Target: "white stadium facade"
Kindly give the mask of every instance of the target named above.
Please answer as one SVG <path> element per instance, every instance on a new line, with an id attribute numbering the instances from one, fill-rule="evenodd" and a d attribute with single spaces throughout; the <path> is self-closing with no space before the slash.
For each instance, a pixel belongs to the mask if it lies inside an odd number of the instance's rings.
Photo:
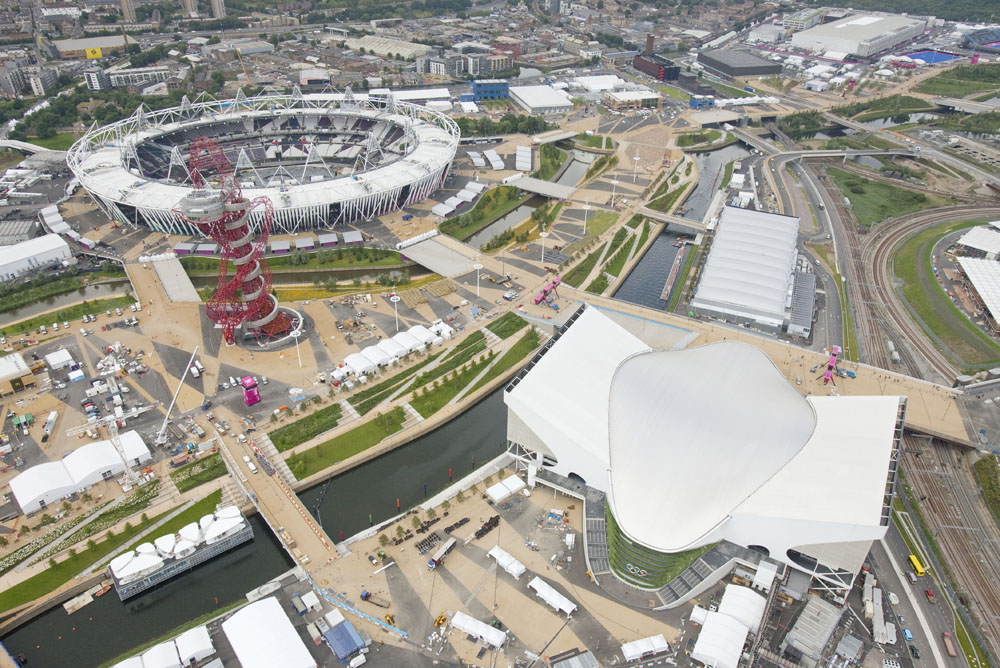
<path id="1" fill-rule="evenodd" d="M 658 594 L 655 607 L 670 608 L 696 596 L 740 565 L 756 568 L 765 561 L 782 570 L 794 569 L 835 598 L 846 596 L 874 541 L 885 535 L 889 520 L 905 406 L 905 397 L 802 396 L 760 349 L 742 342 L 726 341 L 685 349 L 656 350 L 596 307 L 582 307 L 506 388 L 509 451 L 528 473 L 529 485 L 540 482 L 585 498 L 587 566 L 599 578 L 613 575 L 619 583 Z"/>
<path id="2" fill-rule="evenodd" d="M 201 236 L 195 228 L 176 217 L 173 209 L 194 188 L 187 170 L 188 150 L 192 140 L 205 135 L 218 141 L 234 169 L 245 198 L 269 197 L 274 209 L 272 233 L 290 233 L 368 220 L 417 202 L 429 196 L 447 177 L 461 136 L 457 124 L 444 114 L 385 95 L 353 94 L 349 89 L 342 93 L 302 94 L 296 87 L 292 94 L 263 94 L 247 98 L 240 90 L 235 99 L 217 100 L 204 96 L 192 102 L 184 98 L 179 106 L 152 112 L 140 107 L 130 118 L 86 132 L 68 151 L 67 164 L 93 199 L 110 218 L 129 225 L 147 227 L 163 233 Z"/>

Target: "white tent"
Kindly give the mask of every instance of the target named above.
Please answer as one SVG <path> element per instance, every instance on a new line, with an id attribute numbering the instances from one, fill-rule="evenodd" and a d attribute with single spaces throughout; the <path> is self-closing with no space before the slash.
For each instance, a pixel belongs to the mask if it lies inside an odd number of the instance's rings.
<path id="1" fill-rule="evenodd" d="M 375 345 L 391 358 L 398 358 L 408 353 L 408 349 L 393 339 L 387 338 Z"/>
<path id="2" fill-rule="evenodd" d="M 506 641 L 506 633 L 480 621 L 458 610 L 455 614 L 452 620 L 452 624 L 453 628 L 476 637 L 480 640 L 487 643 L 495 648 L 499 648 Z"/>
<path id="3" fill-rule="evenodd" d="M 737 619 L 755 635 L 759 629 L 760 623 L 763 616 L 766 604 L 766 599 L 749 588 L 732 584 L 727 584 L 718 607 L 718 612 Z"/>
<path id="4" fill-rule="evenodd" d="M 111 668 L 144 668 L 142 660 L 139 656 L 134 656 L 128 658 L 123 661 L 116 664 Z"/>
<path id="5" fill-rule="evenodd" d="M 418 339 L 408 332 L 399 332 L 391 338 L 391 339 L 409 352 L 414 352 L 424 350 L 424 344 Z"/>
<path id="6" fill-rule="evenodd" d="M 383 351 L 376 345 L 372 345 L 365 348 L 360 351 L 360 354 L 377 366 L 386 366 L 390 364 L 391 360 L 390 356 Z"/>
<path id="7" fill-rule="evenodd" d="M 517 580 L 526 570 L 525 566 L 504 550 L 498 546 L 494 546 L 487 554 L 497 560 L 497 565 Z"/>
<path id="8" fill-rule="evenodd" d="M 498 503 L 511 495 L 516 493 L 525 487 L 525 483 L 516 475 L 512 475 L 507 478 L 493 485 L 486 490 L 487 494 L 494 503 Z"/>
<path id="9" fill-rule="evenodd" d="M 454 328 L 443 322 L 438 322 L 430 326 L 430 331 L 446 339 L 451 339 L 454 335 Z"/>
<path id="10" fill-rule="evenodd" d="M 354 374 L 358 376 L 366 375 L 375 371 L 376 365 L 364 356 L 358 353 L 352 353 L 345 358 L 344 363 L 347 368 Z"/>
<path id="11" fill-rule="evenodd" d="M 777 565 L 769 562 L 762 561 L 758 566 L 753 582 L 752 588 L 764 591 L 765 593 L 769 592 L 777 575 Z"/>
<path id="12" fill-rule="evenodd" d="M 73 364 L 74 361 L 70 353 L 66 349 L 62 348 L 46 355 L 45 356 L 46 364 L 53 370 L 59 369 Z"/>
<path id="13" fill-rule="evenodd" d="M 716 612 L 708 612 L 704 616 L 704 621 L 693 651 L 691 655 L 692 659 L 717 668 L 738 668 L 743 649 L 748 633 L 748 628 L 735 618 Z"/>
<path id="14" fill-rule="evenodd" d="M 39 464 L 19 474 L 10 481 L 10 487 L 22 511 L 27 514 L 38 510 L 63 498 L 76 490 L 76 486 L 62 461 Z"/>
<path id="15" fill-rule="evenodd" d="M 409 334 L 425 345 L 429 345 L 439 338 L 438 336 L 434 334 L 422 325 L 415 325 L 408 330 Z"/>
<path id="16" fill-rule="evenodd" d="M 142 654 L 142 664 L 144 668 L 182 668 L 176 647 L 173 641 L 168 641 L 155 646 Z"/>
<path id="17" fill-rule="evenodd" d="M 561 594 L 545 581 L 536 576 L 529 582 L 528 586 L 551 607 L 558 611 L 565 612 L 568 616 L 576 609 L 577 605 Z"/>
<path id="18" fill-rule="evenodd" d="M 246 605 L 221 625 L 242 668 L 273 668 L 278 665 L 284 668 L 317 668 L 317 664 L 276 599 L 272 596 Z"/>
<path id="19" fill-rule="evenodd" d="M 668 651 L 669 646 L 663 635 L 661 634 L 623 644 L 621 648 L 626 661 L 633 661 L 641 658 L 656 655 Z"/>
<path id="20" fill-rule="evenodd" d="M 216 653 L 206 626 L 199 626 L 185 632 L 175 639 L 176 645 L 181 662 L 186 666 L 193 662 L 199 661 Z"/>

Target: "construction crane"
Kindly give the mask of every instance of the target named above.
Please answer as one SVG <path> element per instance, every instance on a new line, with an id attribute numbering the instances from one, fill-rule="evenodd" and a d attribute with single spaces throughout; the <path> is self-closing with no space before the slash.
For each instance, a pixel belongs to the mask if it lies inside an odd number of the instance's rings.
<path id="1" fill-rule="evenodd" d="M 168 439 L 166 432 L 170 415 L 176 402 L 177 397 L 188 373 L 194 361 L 200 346 L 196 345 L 178 383 L 177 387 L 173 395 L 160 429 L 157 433 L 155 441 L 155 445 L 162 446 L 166 444 Z"/>
<path id="2" fill-rule="evenodd" d="M 250 82 L 248 74 L 243 60 L 239 48 L 235 48 L 234 50 L 238 58 L 244 73 L 246 79 L 246 83 L 248 86 Z"/>
<path id="3" fill-rule="evenodd" d="M 126 480 L 130 486 L 137 486 L 139 482 L 139 476 L 131 467 L 119 437 L 118 422 L 133 418 L 153 409 L 153 406 L 145 406 L 140 408 L 133 408 L 123 414 L 120 418 L 114 415 L 110 415 L 90 423 L 71 428 L 66 431 L 67 436 L 75 436 L 88 431 L 94 428 L 103 426 L 108 428 L 111 442 L 124 465 L 124 473 Z"/>

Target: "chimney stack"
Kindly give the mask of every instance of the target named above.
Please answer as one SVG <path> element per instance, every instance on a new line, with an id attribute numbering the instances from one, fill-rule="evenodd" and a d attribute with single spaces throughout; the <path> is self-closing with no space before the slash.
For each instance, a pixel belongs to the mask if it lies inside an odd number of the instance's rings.
<path id="1" fill-rule="evenodd" d="M 653 55 L 654 51 L 654 40 L 655 38 L 653 34 L 647 34 L 646 38 L 645 55 Z"/>

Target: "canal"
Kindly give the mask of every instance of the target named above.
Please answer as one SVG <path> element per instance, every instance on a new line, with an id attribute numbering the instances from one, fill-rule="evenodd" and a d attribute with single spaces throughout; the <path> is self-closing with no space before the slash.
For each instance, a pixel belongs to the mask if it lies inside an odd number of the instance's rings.
<path id="1" fill-rule="evenodd" d="M 713 151 L 692 154 L 698 168 L 699 178 L 698 185 L 683 204 L 685 211 L 683 217 L 699 221 L 703 219 L 718 189 L 719 183 L 725 173 L 725 166 L 729 161 L 746 159 L 751 153 L 741 141 Z"/>
<path id="2" fill-rule="evenodd" d="M 667 306 L 667 300 L 659 299 L 671 268 L 679 249 L 673 245 L 681 235 L 665 227 L 663 232 L 657 237 L 647 251 L 615 293 L 613 298 L 658 310 L 665 311 Z"/>
<path id="3" fill-rule="evenodd" d="M 172 581 L 122 604 L 112 592 L 70 616 L 58 606 L 2 638 L 6 648 L 14 655 L 25 654 L 30 661 L 29 667 L 97 666 L 194 618 L 233 601 L 291 567 L 292 563 L 259 516 L 251 517 L 256 539 Z M 300 497 L 335 541 L 369 528 L 369 513 L 376 524 L 396 515 L 396 498 L 404 510 L 424 500 L 424 484 L 429 496 L 447 486 L 449 467 L 455 480 L 502 453 L 505 444 L 506 415 L 501 388 L 448 424 L 408 444 L 301 493 Z"/>
<path id="4" fill-rule="evenodd" d="M 130 283 L 125 280 L 87 285 L 79 289 L 59 295 L 46 298 L 3 313 L 4 321 L 12 322 L 35 316 L 41 313 L 71 305 L 86 300 L 94 300 L 106 298 L 131 289 Z"/>

